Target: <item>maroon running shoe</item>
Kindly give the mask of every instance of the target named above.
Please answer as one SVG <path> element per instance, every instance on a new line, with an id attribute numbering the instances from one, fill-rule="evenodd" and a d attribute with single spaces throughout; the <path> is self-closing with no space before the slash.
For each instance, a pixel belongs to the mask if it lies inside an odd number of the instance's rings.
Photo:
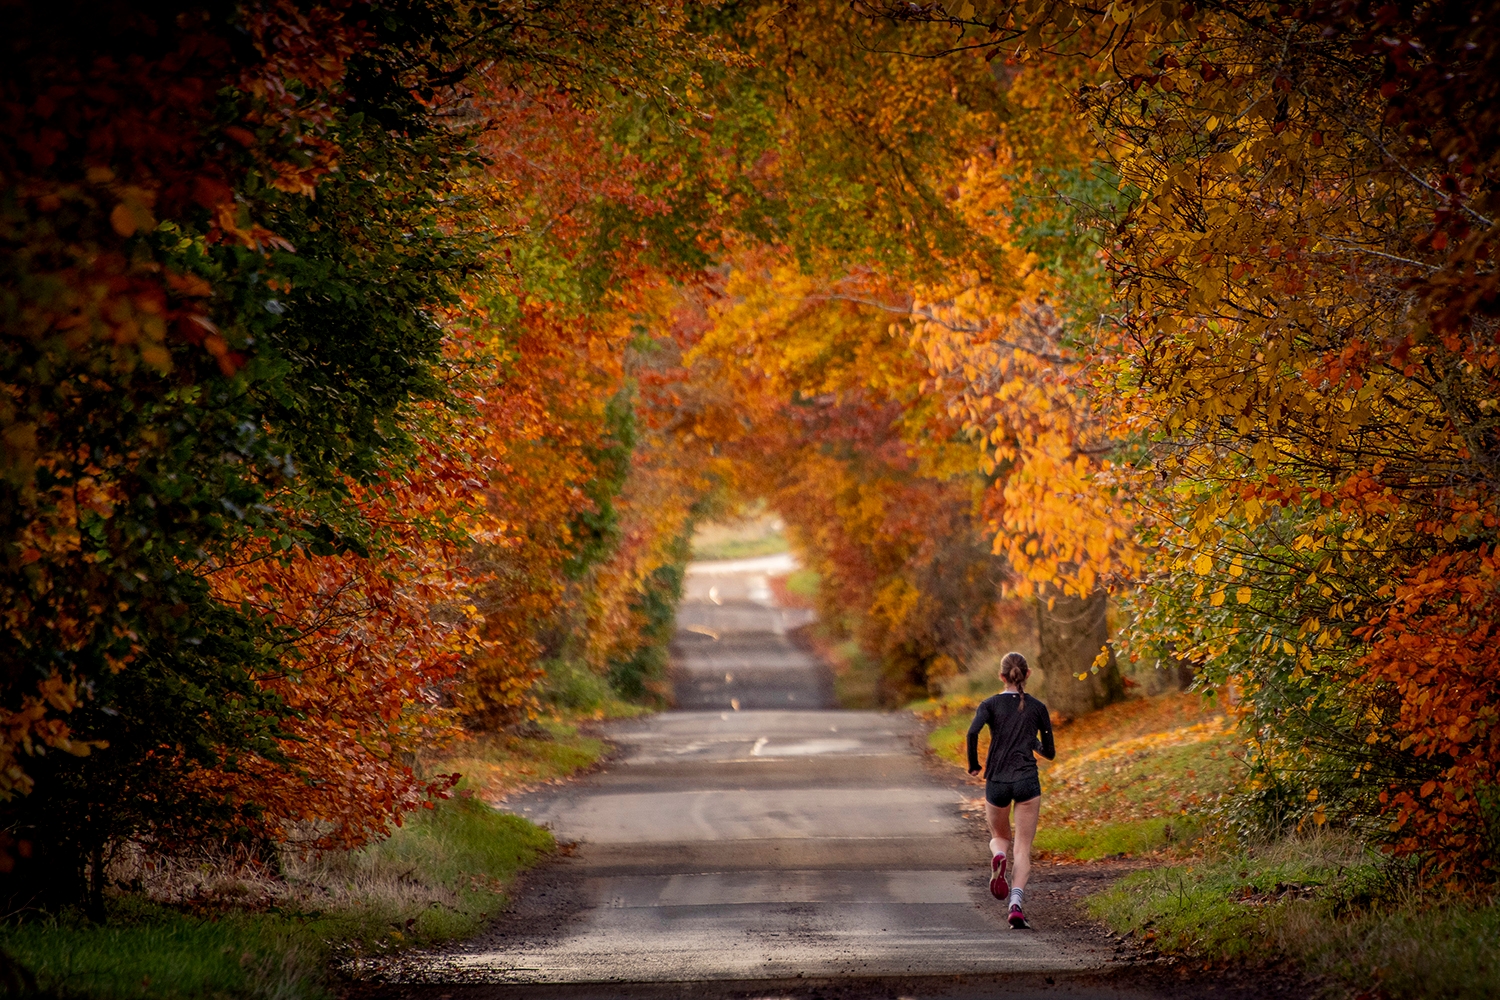
<path id="1" fill-rule="evenodd" d="M 1009 910 L 1008 920 L 1012 929 L 1031 929 L 1019 904 L 1012 904 Z"/>
<path id="2" fill-rule="evenodd" d="M 1003 855 L 995 855 L 992 860 L 992 876 L 990 882 L 990 891 L 995 898 L 1005 900 L 1009 895 L 1010 887 L 1005 877 L 1007 861 Z"/>

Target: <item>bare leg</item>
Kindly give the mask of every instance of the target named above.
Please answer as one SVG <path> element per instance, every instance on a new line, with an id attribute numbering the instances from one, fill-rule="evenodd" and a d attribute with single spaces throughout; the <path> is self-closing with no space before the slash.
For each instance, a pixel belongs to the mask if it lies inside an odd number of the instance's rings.
<path id="1" fill-rule="evenodd" d="M 1028 879 L 1031 865 L 1031 850 L 1038 823 L 1041 800 L 1040 796 L 1025 802 L 1015 803 L 1015 824 L 1014 853 L 1011 859 L 1012 887 L 1024 889 Z"/>
<path id="2" fill-rule="evenodd" d="M 992 856 L 998 854 L 1008 854 L 1012 835 L 1009 817 L 1010 807 L 1000 808 L 986 801 L 985 806 L 986 817 L 991 834 L 990 849 Z M 1036 827 L 1033 821 L 1033 834 Z"/>

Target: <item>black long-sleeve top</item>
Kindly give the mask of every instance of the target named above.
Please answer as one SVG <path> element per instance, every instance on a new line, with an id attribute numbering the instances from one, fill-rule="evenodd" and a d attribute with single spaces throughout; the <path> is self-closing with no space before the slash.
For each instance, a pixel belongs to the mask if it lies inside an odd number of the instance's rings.
<path id="1" fill-rule="evenodd" d="M 1056 758 L 1049 713 L 1045 705 L 1034 697 L 1010 693 L 1000 693 L 985 700 L 979 705 L 967 734 L 967 752 L 970 771 L 978 768 L 978 737 L 985 724 L 991 728 L 991 739 L 984 774 L 987 780 L 1014 781 L 1038 773 L 1034 752 L 1038 751 L 1049 760 Z"/>

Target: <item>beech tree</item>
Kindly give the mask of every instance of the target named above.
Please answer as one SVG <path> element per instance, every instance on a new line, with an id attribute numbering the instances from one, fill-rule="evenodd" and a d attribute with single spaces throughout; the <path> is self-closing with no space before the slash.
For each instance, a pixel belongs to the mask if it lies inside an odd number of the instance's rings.
<path id="1" fill-rule="evenodd" d="M 1140 436 L 1139 460 L 1101 481 L 1132 508 L 1144 562 L 1111 567 L 1136 600 L 1136 646 L 1167 641 L 1175 653 L 1248 695 L 1258 795 L 1272 824 L 1348 821 L 1454 872 L 1490 869 L 1483 843 L 1494 823 L 1495 661 L 1486 649 L 1495 504 L 1491 461 L 1495 356 L 1493 310 L 1494 41 L 1484 29 L 1489 11 L 1471 5 L 1332 2 L 1293 7 L 1256 3 L 1089 5 L 1049 2 L 858 8 L 875 18 L 949 25 L 954 53 L 1008 43 L 1029 64 L 1070 60 L 1090 67 L 1073 91 L 1102 161 L 1117 175 L 1130 211 L 1099 237 L 1118 296 L 1121 338 L 1092 384 L 1117 404 L 1109 421 Z"/>
<path id="2" fill-rule="evenodd" d="M 507 517 L 499 488 L 520 465 L 505 430 L 525 435 L 525 389 L 488 395 L 523 341 L 566 319 L 534 293 L 541 272 L 507 265 L 505 243 L 526 226 L 514 173 L 488 176 L 481 137 L 499 105 L 571 103 L 602 115 L 604 96 L 646 93 L 657 125 L 691 114 L 683 89 L 694 64 L 719 58 L 687 30 L 682 8 L 584 5 L 401 3 L 144 6 L 123 0 L 109 4 L 7 5 L 0 158 L 4 195 L 3 483 L 4 623 L 0 780 L 11 891 L 29 900 L 89 897 L 97 914 L 110 849 L 130 838 L 171 849 L 189 842 L 275 842 L 299 823 L 319 829 L 314 845 L 356 844 L 445 786 L 413 776 L 404 752 L 452 727 L 442 706 L 458 697 L 474 715 L 524 713 L 538 664 L 525 654 L 535 636 L 479 609 L 480 591 L 499 577 L 473 546 L 514 552 L 536 522 Z M 611 436 L 602 407 L 581 404 L 567 448 L 587 461 L 556 480 L 573 535 L 560 543 L 557 562 L 606 560 L 611 546 L 585 551 L 588 531 L 606 534 L 614 480 L 599 473 Z M 507 272 L 519 313 L 462 316 L 482 276 Z M 593 365 L 585 337 L 563 368 L 571 376 Z M 513 316 L 544 317 L 530 333 Z"/>

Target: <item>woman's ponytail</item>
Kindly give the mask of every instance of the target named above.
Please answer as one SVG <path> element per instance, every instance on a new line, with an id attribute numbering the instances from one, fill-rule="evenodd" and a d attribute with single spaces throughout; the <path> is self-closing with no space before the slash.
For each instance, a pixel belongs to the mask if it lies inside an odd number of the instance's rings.
<path id="1" fill-rule="evenodd" d="M 1024 706 L 1025 695 L 1024 684 L 1029 675 L 1029 666 L 1026 659 L 1021 653 L 1013 651 L 1006 654 L 1001 661 L 1000 672 L 1001 678 L 1017 688 L 1021 696 L 1020 704 Z"/>

